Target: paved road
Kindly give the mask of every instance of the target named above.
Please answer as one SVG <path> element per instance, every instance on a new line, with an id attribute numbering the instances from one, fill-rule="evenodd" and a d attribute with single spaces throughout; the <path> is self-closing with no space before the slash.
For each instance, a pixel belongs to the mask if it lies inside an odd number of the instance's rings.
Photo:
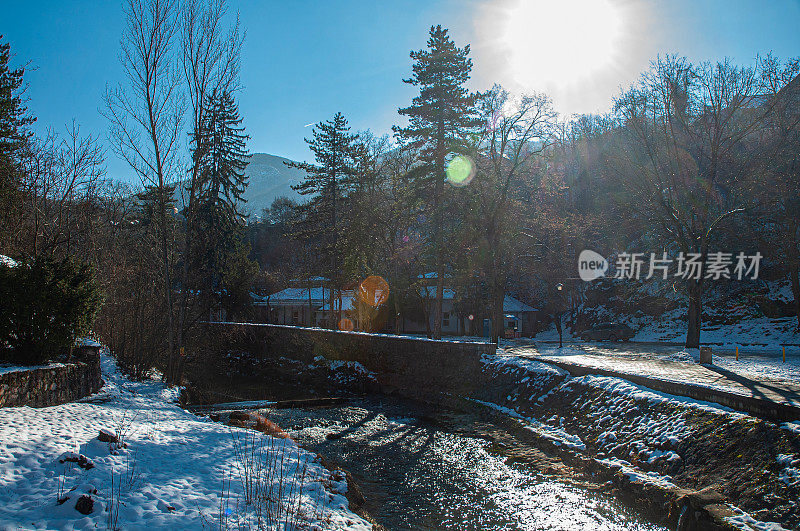
<path id="1" fill-rule="evenodd" d="M 791 356 L 784 365 L 780 357 L 740 352 L 740 358 L 737 362 L 732 355 L 714 356 L 714 365 L 702 365 L 688 361 L 686 355 L 678 354 L 682 349 L 674 345 L 620 343 L 616 344 L 603 344 L 581 343 L 567 345 L 562 349 L 552 344 L 518 342 L 500 349 L 502 353 L 560 362 L 598 369 L 674 382 L 685 383 L 709 387 L 753 398 L 800 407 L 800 358 Z"/>

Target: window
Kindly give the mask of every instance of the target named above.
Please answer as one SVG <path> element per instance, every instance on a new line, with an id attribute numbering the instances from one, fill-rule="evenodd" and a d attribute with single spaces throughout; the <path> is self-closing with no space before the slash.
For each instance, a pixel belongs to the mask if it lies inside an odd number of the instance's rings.
<path id="1" fill-rule="evenodd" d="M 296 324 L 295 325 L 299 324 L 299 313 L 297 310 L 293 310 L 292 315 L 292 324 Z"/>
<path id="2" fill-rule="evenodd" d="M 449 327 L 450 325 L 450 316 L 449 312 L 443 312 L 442 317 L 442 326 L 445 327 Z"/>

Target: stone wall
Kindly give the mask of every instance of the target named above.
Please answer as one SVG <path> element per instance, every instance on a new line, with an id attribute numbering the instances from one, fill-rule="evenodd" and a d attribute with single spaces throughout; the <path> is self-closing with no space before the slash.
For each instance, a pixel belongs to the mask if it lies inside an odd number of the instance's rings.
<path id="1" fill-rule="evenodd" d="M 256 356 L 283 356 L 310 362 L 318 355 L 333 360 L 358 362 L 374 374 L 382 389 L 387 392 L 400 391 L 405 395 L 429 398 L 443 393 L 468 394 L 479 382 L 482 355 L 495 354 L 496 347 L 492 344 L 451 341 L 441 341 L 403 336 L 347 332 L 269 324 L 208 323 L 208 333 L 214 335 L 224 335 L 230 343 Z"/>
<path id="2" fill-rule="evenodd" d="M 21 406 L 40 407 L 52 406 L 76 400 L 97 392 L 102 384 L 99 352 L 95 349 L 82 349 L 71 362 L 61 365 L 8 372 L 0 374 L 0 407 L 17 407 Z"/>

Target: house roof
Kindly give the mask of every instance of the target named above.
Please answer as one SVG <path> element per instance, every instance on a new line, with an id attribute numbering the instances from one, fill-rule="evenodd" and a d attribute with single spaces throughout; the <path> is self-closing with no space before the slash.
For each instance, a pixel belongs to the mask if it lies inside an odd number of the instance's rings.
<path id="1" fill-rule="evenodd" d="M 422 279 L 434 279 L 438 278 L 438 276 L 436 272 L 427 272 L 429 273 L 424 273 L 417 276 L 417 278 Z M 444 277 L 445 278 L 449 278 L 452 276 L 446 273 L 445 272 Z"/>
<path id="2" fill-rule="evenodd" d="M 314 307 L 325 311 L 329 310 L 329 299 L 330 290 L 322 287 L 301 288 L 297 287 L 290 287 L 269 296 L 269 303 L 276 306 L 285 305 L 309 304 L 309 288 L 310 292 L 311 303 Z M 503 304 L 503 313 L 533 312 L 538 310 L 506 294 Z M 342 303 L 342 310 L 353 310 L 353 290 L 343 290 L 341 295 Z M 433 299 L 436 295 L 436 290 L 434 286 L 423 286 L 418 289 L 421 296 L 428 299 Z M 455 290 L 445 287 L 443 293 L 443 300 L 453 300 L 456 295 Z M 267 297 L 251 294 L 255 305 L 267 305 Z M 334 310 L 338 310 L 338 295 L 334 301 Z"/>
<path id="3" fill-rule="evenodd" d="M 503 312 L 517 313 L 522 312 L 530 312 L 537 311 L 536 309 L 510 296 L 506 295 L 504 299 L 503 306 Z"/>
<path id="4" fill-rule="evenodd" d="M 251 294 L 255 304 L 266 304 L 268 299 L 270 304 L 275 304 L 275 305 L 295 303 L 299 302 L 308 303 L 309 299 L 309 289 L 310 291 L 311 304 L 321 304 L 323 296 L 323 287 L 299 288 L 295 288 L 291 287 L 280 291 L 270 295 L 270 297 Z M 326 298 L 330 290 L 324 290 Z"/>

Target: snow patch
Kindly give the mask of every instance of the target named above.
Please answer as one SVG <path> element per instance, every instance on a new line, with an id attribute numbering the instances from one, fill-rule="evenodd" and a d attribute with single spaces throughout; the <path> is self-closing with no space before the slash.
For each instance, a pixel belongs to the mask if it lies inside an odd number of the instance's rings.
<path id="1" fill-rule="evenodd" d="M 103 352 L 101 362 L 105 384 L 100 393 L 83 401 L 44 408 L 0 408 L 0 529 L 70 529 L 107 528 L 108 509 L 119 508 L 119 527 L 125 529 L 182 529 L 219 528 L 221 513 L 232 527 L 257 528 L 252 508 L 240 503 L 244 494 L 237 470 L 236 439 L 248 436 L 273 443 L 265 466 L 281 468 L 283 480 L 302 490 L 302 496 L 296 500 L 307 528 L 371 529 L 371 525 L 348 509 L 345 475 L 325 469 L 315 455 L 286 439 L 278 439 L 249 430 L 225 426 L 191 414 L 174 404 L 180 389 L 168 389 L 157 381 L 132 382 L 119 372 L 113 359 Z M 122 438 L 120 443 L 104 443 L 96 438 L 102 428 Z M 93 501 L 91 511 L 86 516 L 75 509 L 79 499 L 85 496 Z"/>

